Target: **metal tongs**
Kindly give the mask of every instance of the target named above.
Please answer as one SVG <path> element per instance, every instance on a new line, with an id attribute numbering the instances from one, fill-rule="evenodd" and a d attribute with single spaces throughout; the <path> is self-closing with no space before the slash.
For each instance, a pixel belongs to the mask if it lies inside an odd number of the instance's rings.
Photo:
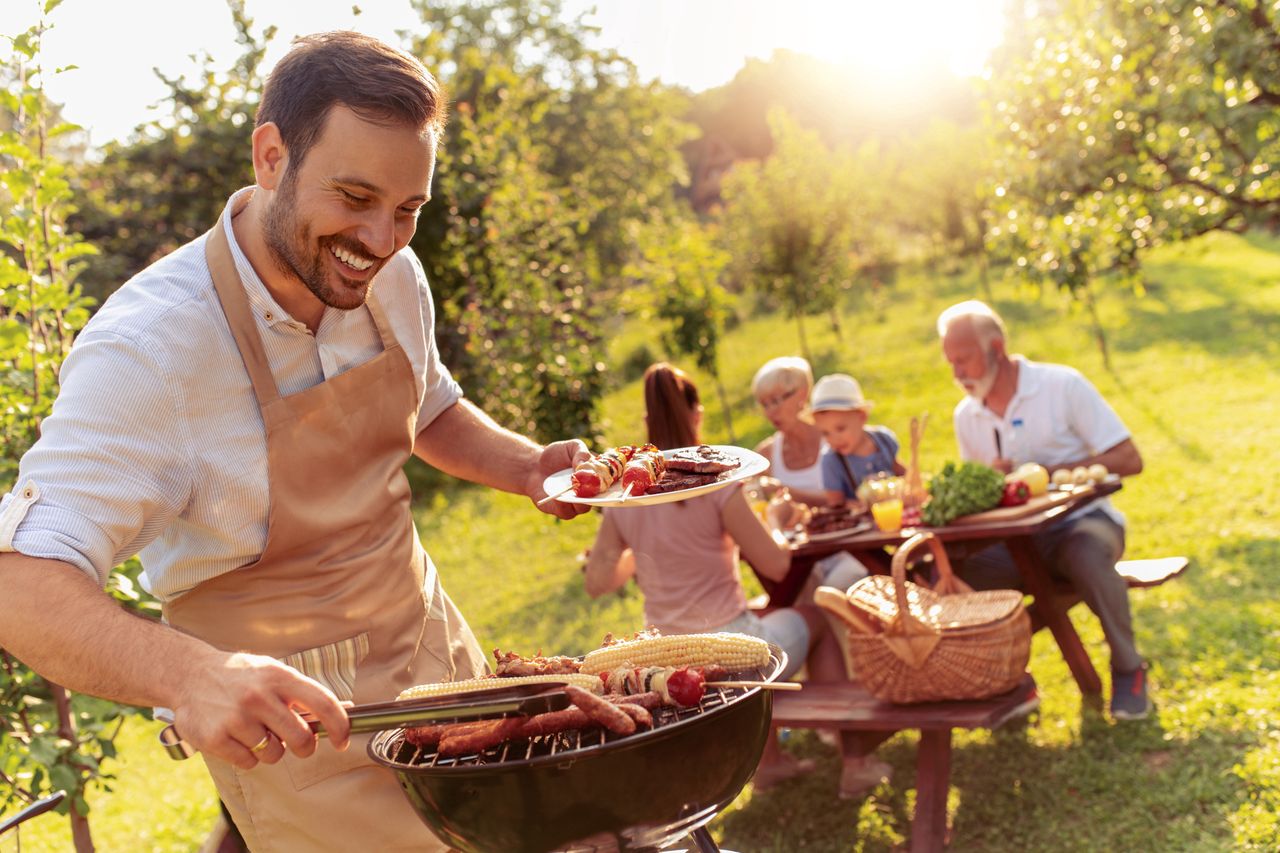
<path id="1" fill-rule="evenodd" d="M 562 683 L 545 682 L 490 688 L 417 699 L 400 700 L 351 706 L 347 708 L 351 734 L 372 732 L 393 728 L 425 725 L 434 723 L 471 721 L 513 716 L 527 716 L 566 709 L 571 704 Z M 195 754 L 196 750 L 182 739 L 174 725 L 170 724 L 159 733 L 159 741 L 173 760 L 184 760 Z M 302 717 L 316 735 L 324 738 L 327 734 L 320 722 L 311 714 L 303 712 Z"/>

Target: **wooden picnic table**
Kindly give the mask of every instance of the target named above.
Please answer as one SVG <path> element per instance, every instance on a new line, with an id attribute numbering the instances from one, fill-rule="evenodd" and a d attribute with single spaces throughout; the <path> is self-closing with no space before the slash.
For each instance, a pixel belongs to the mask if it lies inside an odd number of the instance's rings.
<path id="1" fill-rule="evenodd" d="M 887 549 L 900 545 L 917 532 L 929 529 L 947 548 L 954 560 L 1000 542 L 1006 545 L 1024 581 L 1026 591 L 1034 600 L 1035 618 L 1049 628 L 1083 694 L 1096 695 L 1102 692 L 1101 681 L 1068 615 L 1069 604 L 1055 594 L 1055 581 L 1040 560 L 1031 538 L 1068 514 L 1122 488 L 1119 478 L 1102 482 L 1046 509 L 1019 518 L 936 528 L 909 528 L 888 532 L 873 529 L 816 542 L 803 540 L 793 546 L 791 565 L 787 575 L 780 581 L 772 581 L 756 573 L 769 597 L 770 606 L 788 606 L 793 603 L 806 582 L 814 564 L 821 558 L 840 551 L 847 551 L 874 572 L 887 573 L 889 565 Z"/>

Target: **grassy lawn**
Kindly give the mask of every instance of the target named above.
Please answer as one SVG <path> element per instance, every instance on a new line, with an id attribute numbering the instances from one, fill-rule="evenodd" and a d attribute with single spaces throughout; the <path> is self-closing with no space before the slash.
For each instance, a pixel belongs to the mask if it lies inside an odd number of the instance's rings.
<path id="1" fill-rule="evenodd" d="M 1099 304 L 1115 372 L 1106 371 L 1084 316 L 1056 294 L 1037 295 L 996 284 L 996 302 L 1010 324 L 1011 348 L 1034 359 L 1070 363 L 1089 376 L 1125 419 L 1146 459 L 1146 472 L 1128 482 L 1115 503 L 1129 516 L 1129 557 L 1187 554 L 1193 567 L 1181 580 L 1132 598 L 1140 648 L 1150 657 L 1157 713 L 1145 722 L 1116 725 L 1084 703 L 1047 632 L 1035 637 L 1031 667 L 1042 689 L 1042 710 L 1017 730 L 957 735 L 950 798 L 955 850 L 1270 850 L 1280 847 L 1280 730 L 1274 712 L 1280 692 L 1280 607 L 1273 592 L 1280 579 L 1280 523 L 1275 460 L 1280 438 L 1280 240 L 1217 235 L 1158 253 L 1147 261 L 1148 293 L 1103 292 Z M 594 537 L 596 515 L 562 523 L 536 513 L 524 499 L 450 485 L 418 489 L 420 529 L 429 551 L 485 647 L 575 654 L 594 646 L 603 634 L 640 628 L 641 599 L 633 588 L 592 603 L 583 593 L 578 556 Z M 949 414 L 959 396 L 938 349 L 932 320 L 946 304 L 976 295 L 972 278 L 910 273 L 846 309 L 842 341 L 823 318 L 806 318 L 816 372 L 842 370 L 856 375 L 877 405 L 872 417 L 905 437 L 911 415 L 929 413 L 921 463 L 930 471 L 956 455 Z M 818 772 L 756 797 L 749 787 L 712 827 L 723 847 L 743 851 L 889 850 L 906 843 L 914 797 L 914 751 L 911 737 L 901 734 L 881 748 L 896 777 L 862 802 L 836 800 L 837 760 L 809 731 L 794 731 L 785 743 L 789 751 L 819 759 Z M 174 765 L 154 744 L 154 725 L 138 721 L 125 727 L 115 793 L 94 796 L 93 828 L 103 850 L 191 850 L 212 820 L 213 804 L 197 763 Z M 746 317 L 725 339 L 721 358 L 736 442 L 751 447 L 768 429 L 752 404 L 748 383 L 757 366 L 770 357 L 798 352 L 795 323 L 779 316 Z M 606 400 L 610 441 L 642 438 L 640 392 L 633 380 Z M 1105 681 L 1107 651 L 1097 621 L 1081 606 L 1072 616 Z M 700 376 L 710 441 L 729 440 L 726 420 L 709 377 Z M 46 819 L 23 835 L 28 849 L 66 849 L 62 821 Z M 614 337 L 614 364 L 644 345 L 660 356 L 662 346 L 634 324 Z"/>

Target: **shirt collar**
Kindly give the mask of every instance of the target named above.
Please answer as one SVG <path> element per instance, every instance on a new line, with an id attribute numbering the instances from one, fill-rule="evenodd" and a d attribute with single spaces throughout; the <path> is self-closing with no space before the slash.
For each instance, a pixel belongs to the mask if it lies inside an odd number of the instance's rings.
<path id="1" fill-rule="evenodd" d="M 1041 385 L 1041 376 L 1036 362 L 1027 360 L 1027 356 L 1019 355 L 1013 355 L 1009 357 L 1018 367 L 1018 387 L 1014 388 L 1014 395 L 1009 402 L 1009 409 L 1004 410 L 1007 417 L 1014 408 L 1014 404 L 1026 398 L 1035 396 Z"/>
<path id="2" fill-rule="evenodd" d="M 1018 377 L 1017 386 L 1015 390 L 1014 399 L 1025 396 L 1032 396 L 1038 391 L 1040 383 L 1040 375 L 1036 364 L 1030 361 L 1020 354 L 1015 354 L 1010 357 L 1018 366 Z"/>

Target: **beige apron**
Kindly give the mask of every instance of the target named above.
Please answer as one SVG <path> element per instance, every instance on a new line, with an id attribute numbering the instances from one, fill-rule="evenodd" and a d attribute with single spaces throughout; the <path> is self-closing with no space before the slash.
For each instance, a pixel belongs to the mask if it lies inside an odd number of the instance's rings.
<path id="1" fill-rule="evenodd" d="M 417 412 L 416 389 L 409 359 L 394 337 L 381 306 L 372 295 L 367 302 L 385 350 L 367 362 L 307 390 L 285 397 L 279 394 L 221 223 L 207 236 L 206 253 L 216 291 L 251 380 L 265 426 L 268 463 L 269 507 L 267 544 L 258 561 L 203 583 L 164 607 L 169 623 L 222 649 L 275 656 L 329 687 L 339 698 L 361 703 L 389 700 L 413 684 L 471 677 L 483 671 L 486 662 L 467 624 L 442 589 L 433 565 L 421 548 L 410 512 L 410 489 L 402 468 L 412 451 Z M 252 851 L 446 850 L 411 808 L 392 773 L 371 763 L 365 751 L 370 735 L 355 735 L 343 754 L 322 740 L 313 756 L 302 760 L 288 753 L 279 763 L 245 770 L 205 757 L 216 785 Z"/>

